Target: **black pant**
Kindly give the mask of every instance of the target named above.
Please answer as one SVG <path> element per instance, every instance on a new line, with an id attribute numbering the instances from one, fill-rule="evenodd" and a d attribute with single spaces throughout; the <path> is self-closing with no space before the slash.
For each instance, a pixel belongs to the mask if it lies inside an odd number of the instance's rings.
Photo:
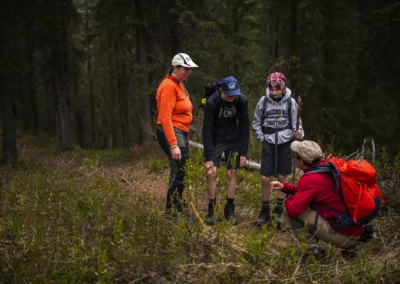
<path id="1" fill-rule="evenodd" d="M 172 159 L 170 147 L 164 132 L 162 126 L 158 124 L 156 128 L 156 132 L 159 143 L 166 155 L 168 156 L 170 165 L 169 188 L 175 191 L 179 187 L 183 193 L 185 173 L 184 167 L 189 157 L 189 147 L 188 133 L 176 128 L 174 130 L 182 156 L 181 160 L 176 160 Z"/>

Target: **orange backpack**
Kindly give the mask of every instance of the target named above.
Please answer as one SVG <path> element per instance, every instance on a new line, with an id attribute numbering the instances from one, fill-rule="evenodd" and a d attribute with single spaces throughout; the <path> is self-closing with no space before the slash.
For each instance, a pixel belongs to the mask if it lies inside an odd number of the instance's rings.
<path id="1" fill-rule="evenodd" d="M 384 203 L 383 196 L 376 183 L 376 171 L 372 165 L 365 160 L 351 160 L 347 161 L 329 155 L 327 159 L 327 163 L 313 167 L 306 173 L 327 172 L 332 172 L 336 185 L 341 195 L 348 210 L 348 213 L 341 213 L 327 207 L 330 210 L 338 215 L 337 225 L 335 223 L 335 228 L 344 228 L 354 226 L 361 226 L 366 224 L 371 220 L 378 215 L 381 204 Z"/>

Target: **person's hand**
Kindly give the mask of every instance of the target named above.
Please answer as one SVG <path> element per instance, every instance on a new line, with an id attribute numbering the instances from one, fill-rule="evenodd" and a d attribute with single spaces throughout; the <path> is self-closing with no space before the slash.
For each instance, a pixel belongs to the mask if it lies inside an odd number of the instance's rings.
<path id="1" fill-rule="evenodd" d="M 172 159 L 177 160 L 181 160 L 182 156 L 181 157 L 181 152 L 179 147 L 173 147 L 175 148 L 171 149 L 171 153 Z"/>
<path id="2" fill-rule="evenodd" d="M 293 134 L 296 139 L 300 139 L 301 137 L 302 131 L 300 130 L 296 130 L 298 131 L 294 130 L 293 133 Z"/>
<path id="3" fill-rule="evenodd" d="M 240 156 L 240 167 L 241 167 L 245 166 L 247 161 L 247 157 L 245 156 Z"/>
<path id="4" fill-rule="evenodd" d="M 207 174 L 211 174 L 217 171 L 213 170 L 215 169 L 213 162 L 214 161 L 206 161 L 204 165 Z"/>
<path id="5" fill-rule="evenodd" d="M 279 181 L 272 181 L 270 184 L 271 189 L 276 190 L 282 190 L 283 188 L 282 182 L 281 184 Z"/>

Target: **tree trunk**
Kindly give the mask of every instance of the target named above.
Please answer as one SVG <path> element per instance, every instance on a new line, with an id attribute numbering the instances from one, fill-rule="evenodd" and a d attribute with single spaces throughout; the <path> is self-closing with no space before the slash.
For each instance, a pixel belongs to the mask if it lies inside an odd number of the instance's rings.
<path id="1" fill-rule="evenodd" d="M 86 43 L 87 61 L 87 69 L 88 83 L 90 102 L 90 119 L 92 131 L 91 132 L 91 137 L 90 142 L 91 140 L 92 147 L 96 148 L 98 141 L 96 126 L 96 110 L 94 94 L 93 89 L 92 66 L 91 55 L 91 42 L 90 38 L 91 38 L 89 26 L 89 9 L 88 5 L 87 0 L 85 0 L 85 24 L 86 40 L 85 45 Z"/>
<path id="2" fill-rule="evenodd" d="M 55 78 L 55 85 L 57 94 L 57 98 L 60 127 L 59 131 L 61 140 L 60 142 L 61 150 L 68 150 L 72 149 L 72 142 L 70 120 L 68 100 L 69 96 L 69 90 L 67 81 L 68 67 L 67 57 L 68 39 L 68 31 L 66 15 L 64 13 L 64 9 L 67 5 L 68 0 L 55 4 L 57 8 L 56 10 L 59 17 L 57 24 L 57 43 L 54 47 L 53 65 L 55 68 L 54 72 Z"/>
<path id="3" fill-rule="evenodd" d="M 2 155 L 1 164 L 5 164 L 8 163 L 13 164 L 17 162 L 18 156 L 16 141 L 16 125 L 15 118 L 11 96 L 8 87 L 9 78 L 10 74 L 6 73 L 11 69 L 10 57 L 11 49 L 10 51 L 11 36 L 13 29 L 15 23 L 13 21 L 15 17 L 14 13 L 15 11 L 15 7 L 12 2 L 8 2 L 0 7 L 0 62 L 1 66 L 0 71 L 0 110 L 2 117 L 2 126 L 3 130 L 2 137 Z"/>
<path id="4" fill-rule="evenodd" d="M 171 37 L 170 35 L 171 40 L 172 52 L 172 56 L 176 54 L 176 53 L 185 52 L 181 39 L 182 39 L 182 36 L 180 27 L 179 20 L 181 16 L 180 11 L 181 8 L 177 5 L 175 0 L 170 0 L 168 6 L 173 8 L 168 11 L 169 18 L 169 22 L 171 25 L 170 32 L 171 30 Z M 175 13 L 170 13 L 175 9 Z"/>
<path id="5" fill-rule="evenodd" d="M 241 43 L 239 42 L 240 40 L 239 29 L 241 20 L 239 8 L 241 3 L 238 1 L 233 2 L 236 3 L 231 7 L 233 8 L 232 13 L 232 18 L 231 18 L 233 26 L 233 31 L 232 35 L 233 37 L 232 41 L 234 44 L 234 56 L 236 59 L 236 57 L 240 58 L 241 57 L 239 52 L 238 51 Z M 234 59 L 233 64 L 233 69 L 235 74 L 238 74 L 239 70 L 239 61 Z"/>
<path id="6" fill-rule="evenodd" d="M 57 94 L 57 99 L 58 105 L 60 126 L 61 150 L 68 150 L 72 149 L 72 142 L 69 111 L 68 100 L 68 90 L 64 80 L 62 77 L 62 74 L 57 74 L 55 79 Z"/>
<path id="7" fill-rule="evenodd" d="M 2 143 L 3 147 L 3 153 L 1 163 L 3 164 L 10 163 L 12 164 L 16 162 L 18 158 L 17 152 L 16 141 L 16 128 L 15 117 L 13 111 L 13 107 L 11 98 L 6 85 L 4 75 L 2 75 L 1 82 L 2 87 L 0 91 L 0 104 L 2 113 L 3 129 L 3 139 Z"/>
<path id="8" fill-rule="evenodd" d="M 118 124 L 118 112 L 119 108 L 117 104 L 118 103 L 117 99 L 118 93 L 117 79 L 118 77 L 116 73 L 118 71 L 115 65 L 115 60 L 116 54 L 114 46 L 114 40 L 110 37 L 112 37 L 112 32 L 107 33 L 108 40 L 108 44 L 107 61 L 109 78 L 108 85 L 108 90 L 105 109 L 106 111 L 105 115 L 105 119 L 107 127 L 106 139 L 105 141 L 106 143 L 104 147 L 109 148 L 116 147 L 119 143 L 119 130 L 120 126 Z"/>
<path id="9" fill-rule="evenodd" d="M 118 92 L 116 98 L 118 102 L 118 125 L 117 125 L 120 130 L 120 142 L 117 146 L 128 147 L 131 142 L 130 128 L 129 119 L 129 113 L 128 86 L 129 82 L 127 72 L 127 67 L 124 48 L 125 44 L 122 40 L 116 43 L 116 53 L 118 54 L 116 62 L 117 72 L 117 86 Z M 122 34 L 117 38 L 123 38 Z"/>
<path id="10" fill-rule="evenodd" d="M 290 0 L 290 57 L 297 57 L 297 8 L 297 0 Z M 297 78 L 296 73 L 296 69 L 295 67 L 290 70 L 291 71 L 289 75 L 291 79 L 291 83 L 292 91 L 296 89 Z M 295 60 L 294 62 L 290 62 L 294 65 L 295 65 Z"/>
<path id="11" fill-rule="evenodd" d="M 142 145 L 145 145 L 149 142 L 153 141 L 150 124 L 151 122 L 151 116 L 150 95 L 148 94 L 149 86 L 149 73 L 144 71 L 139 82 L 139 87 L 141 99 L 141 117 L 142 121 L 141 126 L 141 139 Z M 148 64 L 148 53 L 147 49 L 145 28 L 147 25 L 143 16 L 144 9 L 143 8 L 144 3 L 140 0 L 136 0 L 135 3 L 137 14 L 140 24 L 136 28 L 136 35 L 137 57 L 138 66 L 143 67 Z M 144 67 L 139 69 L 144 70 Z"/>

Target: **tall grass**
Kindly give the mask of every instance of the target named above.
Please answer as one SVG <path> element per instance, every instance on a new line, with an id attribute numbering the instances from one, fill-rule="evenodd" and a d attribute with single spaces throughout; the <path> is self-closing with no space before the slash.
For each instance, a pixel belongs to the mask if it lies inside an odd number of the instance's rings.
<path id="1" fill-rule="evenodd" d="M 239 170 L 236 204 L 240 223 L 237 227 L 220 219 L 214 227 L 204 226 L 202 219 L 205 213 L 199 204 L 204 201 L 206 187 L 201 153 L 193 153 L 188 168 L 186 198 L 196 219 L 179 218 L 175 220 L 162 217 L 164 202 L 139 189 L 132 191 L 120 186 L 119 181 L 106 175 L 107 169 L 100 157 L 92 152 L 87 157 L 78 159 L 61 153 L 49 167 L 45 162 L 21 161 L 16 168 L 0 167 L 0 281 L 4 283 L 131 283 L 135 281 L 139 283 L 250 283 L 254 282 L 321 283 L 394 283 L 400 280 L 400 253 L 398 223 L 400 219 L 398 215 L 383 215 L 375 221 L 378 238 L 361 248 L 355 260 L 345 260 L 338 249 L 328 246 L 328 257 L 322 262 L 312 258 L 302 261 L 306 244 L 297 240 L 288 228 L 283 232 L 277 232 L 276 227 L 266 228 L 256 228 L 249 221 L 255 217 L 259 206 L 259 174 Z M 149 155 L 145 160 L 135 162 L 140 167 L 160 171 L 160 162 Z M 225 173 L 222 168 L 218 173 L 219 196 L 222 203 L 227 181 Z M 85 151 L 80 150 L 79 155 L 85 156 Z M 223 213 L 220 207 L 217 214 Z"/>

